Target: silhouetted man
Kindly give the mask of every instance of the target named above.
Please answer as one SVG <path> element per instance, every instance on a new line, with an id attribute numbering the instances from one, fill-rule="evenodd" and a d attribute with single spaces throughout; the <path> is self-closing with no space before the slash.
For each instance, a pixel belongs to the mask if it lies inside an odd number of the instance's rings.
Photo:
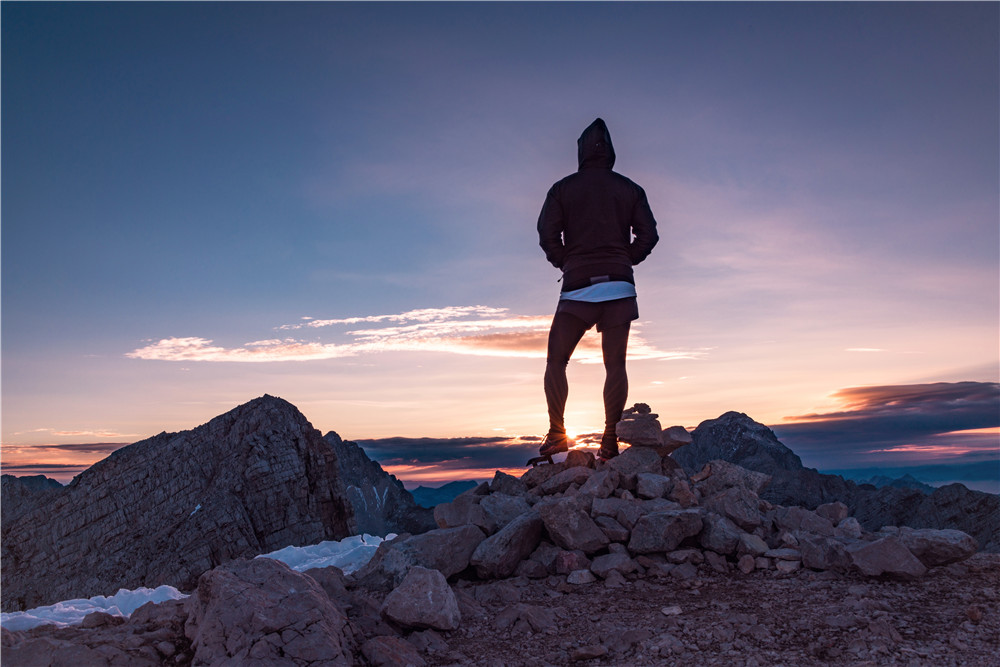
<path id="1" fill-rule="evenodd" d="M 563 272 L 560 300 L 550 328 L 544 385 L 549 417 L 549 431 L 540 449 L 541 456 L 567 450 L 569 445 L 564 424 L 564 414 L 568 391 L 566 369 L 572 353 L 585 332 L 594 324 L 602 335 L 602 347 L 606 376 L 604 388 L 605 425 L 599 456 L 608 460 L 619 453 L 615 427 L 620 419 L 627 399 L 626 351 L 631 320 L 639 318 L 632 267 L 646 258 L 658 241 L 655 221 L 642 188 L 627 178 L 613 171 L 615 155 L 607 125 L 599 118 L 584 130 L 578 141 L 578 171 L 555 183 L 549 190 L 538 221 L 539 240 L 547 260 Z"/>

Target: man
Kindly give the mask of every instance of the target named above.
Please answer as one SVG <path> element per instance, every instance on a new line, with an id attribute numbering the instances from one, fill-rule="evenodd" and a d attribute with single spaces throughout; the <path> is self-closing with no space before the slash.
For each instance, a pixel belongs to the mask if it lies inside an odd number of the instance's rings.
<path id="1" fill-rule="evenodd" d="M 540 243 L 548 261 L 563 272 L 560 300 L 550 328 L 544 385 L 549 417 L 549 431 L 540 449 L 541 456 L 568 450 L 569 442 L 565 431 L 564 414 L 568 391 L 566 369 L 572 353 L 585 332 L 594 324 L 602 335 L 602 349 L 606 375 L 604 390 L 605 426 L 599 454 L 604 460 L 618 455 L 618 444 L 615 429 L 627 401 L 628 385 L 625 364 L 630 322 L 639 317 L 632 267 L 646 258 L 658 241 L 655 221 L 642 188 L 627 178 L 613 171 L 615 155 L 607 125 L 599 118 L 584 130 L 578 141 L 578 171 L 555 183 L 548 193 L 537 224 Z"/>

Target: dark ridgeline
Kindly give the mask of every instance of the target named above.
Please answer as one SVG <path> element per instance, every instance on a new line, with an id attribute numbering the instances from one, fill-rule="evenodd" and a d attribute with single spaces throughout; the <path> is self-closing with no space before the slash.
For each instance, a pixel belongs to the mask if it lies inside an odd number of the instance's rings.
<path id="1" fill-rule="evenodd" d="M 824 474 L 803 466 L 799 457 L 779 441 L 771 429 L 738 412 L 728 412 L 716 419 L 703 421 L 692 433 L 692 444 L 675 451 L 672 455 L 686 470 L 693 473 L 713 459 L 719 459 L 772 476 L 771 482 L 760 497 L 775 504 L 813 509 L 824 503 L 843 502 L 866 530 L 877 531 L 883 526 L 906 526 L 917 528 L 957 529 L 975 537 L 982 551 L 1000 552 L 1000 496 L 969 489 L 962 484 L 950 484 L 927 492 L 912 484 L 902 486 L 859 484 L 838 475 Z"/>
<path id="2" fill-rule="evenodd" d="M 31 498 L 9 516 L 5 507 L 2 530 L 2 609 L 10 612 L 68 599 L 113 594 L 120 588 L 154 587 L 165 583 L 190 591 L 202 573 L 228 561 L 262 554 L 290 545 L 304 545 L 343 538 L 355 533 L 355 520 L 340 477 L 335 452 L 292 404 L 278 398 L 264 395 L 192 430 L 172 434 L 164 433 L 118 450 L 76 477 L 68 486 Z"/>
<path id="3" fill-rule="evenodd" d="M 437 527 L 431 509 L 419 506 L 397 478 L 385 472 L 379 463 L 371 460 L 357 443 L 343 440 L 336 432 L 330 431 L 324 436 L 324 440 L 333 447 L 336 452 L 340 475 L 353 508 L 357 524 L 357 533 L 384 536 L 390 533 L 422 533 Z"/>

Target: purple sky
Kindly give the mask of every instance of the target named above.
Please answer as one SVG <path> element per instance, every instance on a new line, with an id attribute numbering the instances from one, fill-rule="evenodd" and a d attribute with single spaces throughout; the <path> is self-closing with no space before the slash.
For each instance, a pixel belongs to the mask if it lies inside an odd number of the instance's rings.
<path id="1" fill-rule="evenodd" d="M 290 400 L 318 427 L 351 439 L 531 435 L 546 428 L 541 382 L 545 335 L 559 287 L 537 244 L 535 222 L 548 186 L 575 169 L 576 137 L 598 115 L 608 122 L 618 155 L 616 169 L 643 185 L 660 226 L 661 244 L 636 272 L 641 316 L 631 343 L 630 401 L 648 402 L 666 423 L 690 426 L 734 409 L 775 427 L 808 465 L 840 468 L 925 461 L 972 442 L 996 456 L 1000 418 L 948 421 L 953 405 L 942 399 L 920 404 L 931 426 L 913 432 L 904 413 L 876 411 L 889 394 L 876 390 L 858 403 L 859 389 L 997 381 L 1000 255 L 998 14 L 996 3 L 360 3 L 2 3 L 2 393 L 4 462 L 67 463 L 66 450 L 25 448 L 85 442 L 121 443 L 192 427 L 266 392 Z M 582 434 L 601 426 L 600 368 L 591 337 L 571 367 L 567 427 Z M 861 449 L 860 422 L 812 420 L 812 426 L 779 427 L 799 416 L 859 411 L 870 428 L 905 434 L 907 442 Z"/>

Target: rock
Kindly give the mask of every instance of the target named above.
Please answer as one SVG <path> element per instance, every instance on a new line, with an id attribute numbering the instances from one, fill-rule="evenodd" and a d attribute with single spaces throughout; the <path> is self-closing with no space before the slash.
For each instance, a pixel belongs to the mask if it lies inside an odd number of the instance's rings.
<path id="1" fill-rule="evenodd" d="M 775 561 L 775 567 L 779 572 L 786 573 L 791 573 L 801 568 L 801 561 L 797 560 L 782 560 L 780 559 Z"/>
<path id="2" fill-rule="evenodd" d="M 342 440 L 336 432 L 330 431 L 323 438 L 335 451 L 338 464 L 338 471 L 345 488 L 345 493 L 353 508 L 358 533 L 384 536 L 390 533 L 422 533 L 437 527 L 432 510 L 419 506 L 410 493 L 396 477 L 385 472 L 379 463 L 372 461 L 357 443 Z"/>
<path id="3" fill-rule="evenodd" d="M 748 574 L 756 568 L 755 557 L 749 554 L 743 554 L 738 561 L 738 568 L 743 574 Z"/>
<path id="4" fill-rule="evenodd" d="M 775 523 L 779 528 L 789 531 L 805 531 L 826 536 L 834 536 L 834 525 L 827 519 L 816 513 L 800 507 L 778 507 L 775 513 Z"/>
<path id="5" fill-rule="evenodd" d="M 768 475 L 751 470 L 720 459 L 715 459 L 705 464 L 702 470 L 697 475 L 703 479 L 697 483 L 697 487 L 706 498 L 731 487 L 742 487 L 755 495 L 759 495 L 767 486 L 772 478 Z"/>
<path id="6" fill-rule="evenodd" d="M 672 551 L 686 538 L 695 536 L 702 530 L 703 522 L 700 513 L 696 510 L 677 510 L 649 514 L 642 516 L 633 527 L 628 547 L 629 551 L 637 554 Z"/>
<path id="7" fill-rule="evenodd" d="M 496 525 L 497 529 L 501 529 L 519 516 L 530 510 L 530 506 L 523 496 L 514 496 L 502 493 L 493 493 L 483 498 L 480 505 L 489 521 Z"/>
<path id="8" fill-rule="evenodd" d="M 570 449 L 564 462 L 567 468 L 578 467 L 584 467 L 592 469 L 596 467 L 596 459 L 593 453 L 582 449 Z"/>
<path id="9" fill-rule="evenodd" d="M 904 527 L 899 530 L 899 538 L 903 545 L 926 567 L 943 566 L 966 559 L 975 554 L 978 548 L 978 543 L 973 537 L 961 531 L 946 529 L 941 530 L 931 529 L 915 529 Z"/>
<path id="10" fill-rule="evenodd" d="M 889 575 L 905 579 L 915 579 L 926 573 L 926 568 L 903 544 L 897 537 L 891 535 L 871 542 L 854 544 L 847 547 L 853 565 L 863 574 L 869 576 Z"/>
<path id="11" fill-rule="evenodd" d="M 703 517 L 703 528 L 699 536 L 700 544 L 705 548 L 722 555 L 727 555 L 735 552 L 740 542 L 740 537 L 744 534 L 737 525 L 727 518 L 708 511 Z"/>
<path id="12" fill-rule="evenodd" d="M 568 574 L 574 571 L 586 569 L 590 568 L 590 561 L 583 552 L 578 550 L 574 551 L 561 550 L 556 556 L 554 560 L 553 569 L 556 574 Z"/>
<path id="13" fill-rule="evenodd" d="M 799 536 L 799 548 L 802 560 L 802 565 L 811 569 L 845 571 L 851 566 L 851 559 L 844 545 L 837 540 L 819 535 L 804 533 Z"/>
<path id="14" fill-rule="evenodd" d="M 590 566 L 590 571 L 602 579 L 606 579 L 611 571 L 618 571 L 619 573 L 626 574 L 636 571 L 639 565 L 630 557 L 626 554 L 616 553 L 605 554 L 594 559 Z"/>
<path id="15" fill-rule="evenodd" d="M 662 429 L 655 415 L 648 412 L 643 413 L 635 411 L 634 407 L 625 411 L 622 416 L 622 420 L 616 424 L 616 434 L 619 440 L 632 445 L 658 447 L 663 446 Z"/>
<path id="16" fill-rule="evenodd" d="M 486 512 L 480 505 L 484 496 L 473 493 L 468 492 L 460 494 L 454 501 L 448 503 L 442 503 L 435 506 L 433 510 L 433 516 L 439 528 L 445 529 L 471 525 L 479 528 L 488 535 L 493 533 L 497 529 L 495 522 L 487 516 Z"/>
<path id="17" fill-rule="evenodd" d="M 439 571 L 415 566 L 408 573 L 401 584 L 386 597 L 381 609 L 382 614 L 388 619 L 404 627 L 420 629 L 429 628 L 440 630 L 455 630 L 461 625 L 461 614 L 456 597 L 444 577 Z"/>
<path id="18" fill-rule="evenodd" d="M 729 570 L 729 566 L 725 556 L 710 550 L 704 552 L 704 557 L 707 564 L 711 567 L 713 571 L 723 574 L 727 573 Z"/>
<path id="19" fill-rule="evenodd" d="M 392 636 L 379 636 L 366 641 L 361 648 L 362 654 L 372 667 L 424 667 L 426 663 L 413 645 L 398 637 Z"/>
<path id="20" fill-rule="evenodd" d="M 751 530 L 762 524 L 759 509 L 759 499 L 754 493 L 741 486 L 735 486 L 727 488 L 711 497 L 702 501 L 702 506 L 711 511 L 730 519 L 745 530 Z"/>
<path id="21" fill-rule="evenodd" d="M 672 489 L 674 483 L 673 479 L 660 474 L 643 472 L 636 475 L 636 494 L 641 498 L 651 499 L 662 498 Z"/>
<path id="22" fill-rule="evenodd" d="M 834 537 L 857 539 L 861 537 L 863 533 L 862 527 L 855 517 L 846 517 L 834 528 Z"/>
<path id="23" fill-rule="evenodd" d="M 740 533 L 739 540 L 737 547 L 737 554 L 748 554 L 755 557 L 763 555 L 768 549 L 766 542 L 761 538 L 751 533 Z"/>
<path id="24" fill-rule="evenodd" d="M 841 502 L 837 501 L 836 502 L 828 503 L 819 506 L 815 509 L 816 514 L 828 520 L 831 524 L 835 526 L 848 517 L 849 511 L 847 505 Z"/>
<path id="25" fill-rule="evenodd" d="M 565 462 L 545 464 L 532 467 L 523 474 L 520 479 L 526 486 L 530 490 L 556 475 L 567 469 Z"/>
<path id="26" fill-rule="evenodd" d="M 395 540 L 382 542 L 369 562 L 350 576 L 351 580 L 363 587 L 374 590 L 387 591 L 399 585 L 413 565 L 440 571 L 447 578 L 466 569 L 475 550 L 486 537 L 482 530 L 472 525 L 463 525 L 455 528 L 437 529 L 415 536 L 401 536 Z"/>
<path id="27" fill-rule="evenodd" d="M 555 475 L 539 485 L 540 492 L 545 495 L 551 495 L 564 492 L 573 484 L 582 485 L 594 474 L 594 469 L 583 466 L 570 467 Z"/>
<path id="28" fill-rule="evenodd" d="M 586 553 L 594 553 L 606 547 L 609 542 L 608 538 L 594 522 L 588 514 L 584 512 L 570 499 L 565 499 L 556 503 L 543 506 L 539 504 L 538 509 L 547 531 L 553 542 L 567 550 L 579 549 Z"/>
<path id="29" fill-rule="evenodd" d="M 514 519 L 498 532 L 482 541 L 471 556 L 470 562 L 476 569 L 478 576 L 485 579 L 508 577 L 514 572 L 520 562 L 531 554 L 539 546 L 545 525 L 537 511 L 527 511 Z"/>
<path id="30" fill-rule="evenodd" d="M 540 633 L 557 627 L 558 619 L 555 611 L 539 606 L 519 603 L 506 608 L 497 615 L 495 623 L 499 629 L 512 630 L 516 633 L 521 634 L 528 632 Z"/>
<path id="31" fill-rule="evenodd" d="M 606 516 L 597 516 L 594 520 L 596 524 L 605 534 L 612 543 L 623 543 L 628 541 L 630 535 L 630 531 L 613 518 Z"/>
<path id="32" fill-rule="evenodd" d="M 779 560 L 801 560 L 801 553 L 798 549 L 790 548 L 776 548 L 767 550 L 764 554 L 765 557 Z"/>
<path id="33" fill-rule="evenodd" d="M 298 662 L 314 665 L 342 665 L 351 663 L 347 619 L 312 578 L 293 571 L 282 562 L 267 558 L 231 562 L 207 572 L 199 579 L 197 589 L 186 601 L 188 616 L 185 632 L 191 643 L 195 664 L 232 664 Z"/>
<path id="34" fill-rule="evenodd" d="M 689 508 L 698 504 L 698 500 L 696 495 L 687 481 L 680 479 L 675 479 L 672 489 L 668 494 L 669 499 L 679 503 L 683 508 Z"/>
<path id="35" fill-rule="evenodd" d="M 524 496 L 527 492 L 528 488 L 522 480 L 501 471 L 497 470 L 492 481 L 490 483 L 490 489 L 491 493 L 501 493 L 514 496 Z"/>
<path id="36" fill-rule="evenodd" d="M 344 538 L 356 532 L 352 508 L 339 475 L 336 453 L 295 407 L 279 398 L 264 395 L 188 432 L 162 434 L 121 448 L 77 476 L 71 485 L 45 492 L 52 495 L 45 503 L 8 521 L 5 513 L 0 540 L 2 610 L 12 611 L 115 591 L 170 584 L 183 590 L 193 590 L 200 575 L 218 564 L 279 549 Z"/>
<path id="37" fill-rule="evenodd" d="M 570 654 L 570 661 L 577 662 L 595 659 L 607 655 L 608 651 L 603 645 L 597 644 L 575 648 Z"/>
<path id="38" fill-rule="evenodd" d="M 567 583 L 575 585 L 581 585 L 596 582 L 596 577 L 589 569 L 581 569 L 571 572 L 567 577 Z"/>
<path id="39" fill-rule="evenodd" d="M 580 494 L 586 494 L 598 499 L 605 499 L 612 495 L 619 484 L 619 474 L 614 470 L 606 468 L 591 475 L 581 487 Z"/>
<path id="40" fill-rule="evenodd" d="M 652 449 L 640 446 L 627 448 L 606 464 L 606 467 L 617 472 L 620 477 L 620 486 L 630 490 L 635 490 L 637 474 L 643 472 L 661 474 L 663 469 L 660 455 Z"/>
<path id="41" fill-rule="evenodd" d="M 670 426 L 662 432 L 662 447 L 668 452 L 672 452 L 681 447 L 691 444 L 692 440 L 691 434 L 682 426 Z"/>

